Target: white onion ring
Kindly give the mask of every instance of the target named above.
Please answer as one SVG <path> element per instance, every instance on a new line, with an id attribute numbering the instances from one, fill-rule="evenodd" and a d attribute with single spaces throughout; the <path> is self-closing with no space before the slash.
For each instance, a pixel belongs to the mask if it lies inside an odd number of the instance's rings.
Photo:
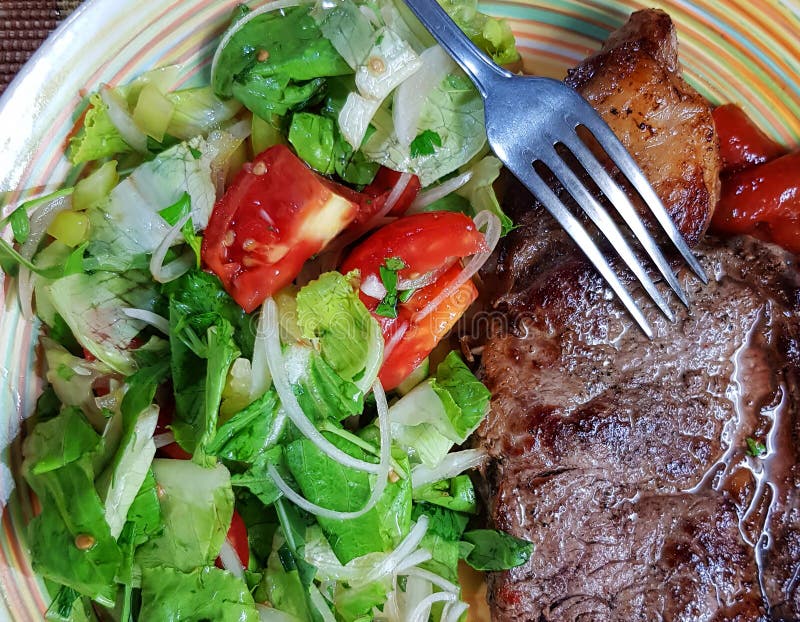
<path id="1" fill-rule="evenodd" d="M 265 331 L 267 351 L 267 362 L 272 375 L 275 388 L 288 417 L 301 433 L 314 443 L 319 449 L 329 457 L 343 465 L 358 470 L 376 474 L 380 473 L 382 466 L 354 458 L 331 443 L 318 431 L 302 410 L 288 380 L 280 342 L 277 305 L 270 296 L 263 304 L 262 313 L 266 313 Z"/>
<path id="2" fill-rule="evenodd" d="M 436 201 L 449 195 L 468 183 L 472 178 L 474 173 L 471 169 L 461 174 L 445 181 L 437 186 L 431 187 L 419 193 L 414 200 L 406 213 L 411 214 L 418 213 Z"/>
<path id="3" fill-rule="evenodd" d="M 161 243 L 158 246 L 151 257 L 149 268 L 154 280 L 164 283 L 174 280 L 190 269 L 192 264 L 185 259 L 186 254 L 176 259 L 166 266 L 162 265 L 169 249 L 173 244 L 181 235 L 181 229 L 192 217 L 198 214 L 193 210 L 183 216 L 169 229 Z M 194 260 L 190 255 L 189 259 Z"/>
<path id="4" fill-rule="evenodd" d="M 239 557 L 234 547 L 227 538 L 223 542 L 219 554 L 220 560 L 224 569 L 240 579 L 244 579 L 244 569 L 242 560 Z"/>
<path id="5" fill-rule="evenodd" d="M 253 349 L 253 353 L 251 365 L 251 381 L 249 391 L 249 399 L 254 400 L 260 397 L 266 392 L 270 385 L 272 380 L 267 360 L 268 360 L 266 339 L 267 335 L 267 328 L 266 315 L 262 307 L 259 315 Z"/>
<path id="6" fill-rule="evenodd" d="M 426 622 L 429 618 L 431 606 L 437 602 L 450 602 L 456 600 L 456 595 L 450 592 L 437 592 L 428 596 L 419 602 L 410 615 L 408 622 Z"/>
<path id="7" fill-rule="evenodd" d="M 391 467 L 391 441 L 389 417 L 385 394 L 379 381 L 376 380 L 373 386 L 377 408 L 381 443 L 380 452 L 380 459 L 375 484 L 367 502 L 360 510 L 347 512 L 336 511 L 324 508 L 309 501 L 291 489 L 272 464 L 268 464 L 268 473 L 282 493 L 291 501 L 303 509 L 315 515 L 338 520 L 348 520 L 357 518 L 363 515 L 374 507 L 380 499 L 388 483 L 388 478 Z"/>
<path id="8" fill-rule="evenodd" d="M 394 574 L 401 575 L 407 570 L 432 559 L 432 555 L 429 550 L 420 548 L 409 555 L 399 563 L 394 572 Z"/>
<path id="9" fill-rule="evenodd" d="M 174 432 L 170 431 L 153 436 L 154 445 L 157 449 L 171 444 L 175 442 Z"/>
<path id="10" fill-rule="evenodd" d="M 125 102 L 121 100 L 120 96 L 109 87 L 103 84 L 99 92 L 101 98 L 107 107 L 109 117 L 115 127 L 119 132 L 125 142 L 136 151 L 140 153 L 147 153 L 147 136 L 137 125 L 127 108 Z"/>
<path id="11" fill-rule="evenodd" d="M 478 449 L 468 449 L 447 454 L 437 466 L 433 468 L 420 464 L 414 467 L 411 472 L 412 488 L 416 489 L 421 486 L 454 477 L 466 470 L 478 466 L 486 460 L 486 452 Z"/>
<path id="12" fill-rule="evenodd" d="M 469 606 L 467 603 L 460 601 L 452 601 L 445 606 L 442 615 L 442 622 L 458 622 L 463 614 L 468 610 Z"/>
<path id="13" fill-rule="evenodd" d="M 335 618 L 323 596 L 317 587 L 312 583 L 309 587 L 309 593 L 310 599 L 321 616 L 324 622 L 336 622 Z"/>
<path id="14" fill-rule="evenodd" d="M 429 581 L 434 585 L 447 592 L 449 592 L 455 595 L 459 592 L 459 587 L 455 584 L 428 570 L 414 567 L 416 568 L 410 568 L 405 574 L 409 576 L 414 576 Z"/>
<path id="15" fill-rule="evenodd" d="M 485 236 L 486 250 L 472 256 L 457 277 L 422 309 L 413 318 L 413 323 L 418 323 L 438 307 L 445 300 L 451 296 L 468 280 L 476 273 L 490 257 L 501 235 L 501 224 L 499 218 L 485 209 L 474 217 L 475 226 L 479 229 L 485 225 L 486 229 Z"/>
<path id="16" fill-rule="evenodd" d="M 48 228 L 55 218 L 57 214 L 71 208 L 72 204 L 70 195 L 57 197 L 36 207 L 29 216 L 29 231 L 27 239 L 20 247 L 19 254 L 28 260 L 32 260 Z M 23 317 L 31 322 L 34 318 L 32 299 L 33 299 L 33 274 L 26 266 L 20 266 L 17 277 L 19 302 Z"/>
<path id="17" fill-rule="evenodd" d="M 392 574 L 401 562 L 417 549 L 424 536 L 427 531 L 429 523 L 429 518 L 425 515 L 421 515 L 414 527 L 409 532 L 403 541 L 388 555 L 369 572 L 364 579 L 363 584 L 371 583 L 387 575 Z"/>
<path id="18" fill-rule="evenodd" d="M 386 288 L 379 278 L 375 274 L 371 274 L 361 281 L 360 290 L 369 297 L 379 300 L 383 299 L 386 296 L 387 292 Z"/>
<path id="19" fill-rule="evenodd" d="M 122 308 L 122 312 L 128 317 L 139 320 L 157 329 L 163 334 L 168 336 L 170 334 L 169 321 L 164 317 L 146 309 L 130 308 Z"/>

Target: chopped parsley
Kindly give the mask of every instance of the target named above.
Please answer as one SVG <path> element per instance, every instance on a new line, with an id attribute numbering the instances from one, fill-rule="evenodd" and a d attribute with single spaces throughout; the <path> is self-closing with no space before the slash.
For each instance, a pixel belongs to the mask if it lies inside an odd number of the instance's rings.
<path id="1" fill-rule="evenodd" d="M 747 455 L 758 458 L 764 456 L 766 453 L 766 447 L 763 443 L 752 438 L 749 436 L 746 440 L 747 446 Z"/>
<path id="2" fill-rule="evenodd" d="M 14 239 L 17 243 L 22 244 L 27 240 L 30 232 L 30 221 L 27 212 L 27 207 L 25 203 L 12 212 L 9 217 L 9 222 L 13 232 Z"/>
<path id="3" fill-rule="evenodd" d="M 398 276 L 399 271 L 407 267 L 404 261 L 398 257 L 388 257 L 379 269 L 381 280 L 386 290 L 386 293 L 374 312 L 384 317 L 393 318 L 397 318 L 397 306 L 399 295 L 397 288 Z"/>
<path id="4" fill-rule="evenodd" d="M 442 138 L 437 132 L 430 130 L 425 130 L 416 137 L 410 144 L 410 154 L 412 158 L 428 155 L 433 155 L 437 147 L 442 147 Z"/>

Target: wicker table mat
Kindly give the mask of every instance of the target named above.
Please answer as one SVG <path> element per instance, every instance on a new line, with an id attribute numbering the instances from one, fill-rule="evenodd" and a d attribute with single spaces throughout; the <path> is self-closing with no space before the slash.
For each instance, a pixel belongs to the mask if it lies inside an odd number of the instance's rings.
<path id="1" fill-rule="evenodd" d="M 13 0 L 0 0 L 0 93 L 2 93 L 21 67 L 46 38 L 66 16 L 80 4 L 80 0 L 21 1 Z"/>

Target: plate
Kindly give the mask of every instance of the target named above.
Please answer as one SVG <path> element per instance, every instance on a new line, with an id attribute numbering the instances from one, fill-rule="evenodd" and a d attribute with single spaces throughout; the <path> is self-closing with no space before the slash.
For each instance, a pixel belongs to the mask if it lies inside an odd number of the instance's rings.
<path id="1" fill-rule="evenodd" d="M 39 50 L 0 99 L 0 201 L 4 211 L 25 197 L 50 191 L 74 180 L 78 174 L 63 157 L 64 147 L 86 107 L 86 94 L 102 83 L 123 84 L 146 70 L 165 64 L 182 64 L 184 73 L 176 87 L 206 82 L 215 40 L 219 37 L 236 2 L 232 0 L 90 0 L 82 5 Z M 558 77 L 602 42 L 609 32 L 623 23 L 631 11 L 656 6 L 668 11 L 678 27 L 681 60 L 690 83 L 713 102 L 739 102 L 768 133 L 787 145 L 800 145 L 800 0 L 751 0 L 646 2 L 597 0 L 575 1 L 496 0 L 481 4 L 486 12 L 508 18 L 516 35 L 527 72 Z M 35 371 L 35 327 L 21 317 L 11 285 L 6 278 L 0 303 L 0 509 L 3 518 L 0 533 L 0 620 L 41 621 L 48 599 L 44 583 L 33 574 L 25 542 L 25 526 L 32 516 L 31 496 L 20 476 L 20 439 L 40 388 Z"/>

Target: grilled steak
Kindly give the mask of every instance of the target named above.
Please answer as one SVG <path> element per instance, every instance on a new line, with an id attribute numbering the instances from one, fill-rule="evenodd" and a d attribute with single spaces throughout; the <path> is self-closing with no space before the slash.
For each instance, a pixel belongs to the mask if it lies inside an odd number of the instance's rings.
<path id="1" fill-rule="evenodd" d="M 507 207 L 519 227 L 504 240 L 497 259 L 498 288 L 493 301 L 502 321 L 483 349 L 482 374 L 493 395 L 491 413 L 474 437 L 490 456 L 483 470 L 485 499 L 493 525 L 536 543 L 534 555 L 523 567 L 489 576 L 490 605 L 494 621 L 713 621 L 800 620 L 800 279 L 792 255 L 753 239 L 703 240 L 696 251 L 711 280 L 706 287 L 686 272 L 679 275 L 691 299 L 691 311 L 682 310 L 675 325 L 660 317 L 640 291 L 635 294 L 657 334 L 651 342 L 643 335 L 586 260 L 531 198 L 518 191 Z M 640 12 L 598 53 L 571 74 L 573 83 L 598 95 L 594 101 L 631 149 L 688 238 L 701 238 L 716 197 L 718 159 L 708 110 L 675 74 L 674 32 L 663 12 Z M 669 106 L 641 81 L 659 68 L 669 79 Z M 684 127 L 673 132 L 663 111 L 674 112 Z M 654 151 L 647 136 L 663 134 Z M 630 101 L 630 111 L 610 102 Z"/>
<path id="2" fill-rule="evenodd" d="M 710 105 L 707 101 L 685 82 L 681 76 L 675 27 L 669 16 L 659 9 L 634 12 L 627 23 L 611 35 L 601 50 L 570 71 L 566 82 L 581 93 L 598 111 L 637 160 L 658 194 L 669 207 L 673 219 L 683 230 L 689 242 L 696 243 L 708 225 L 719 194 L 719 175 L 720 162 Z"/>

